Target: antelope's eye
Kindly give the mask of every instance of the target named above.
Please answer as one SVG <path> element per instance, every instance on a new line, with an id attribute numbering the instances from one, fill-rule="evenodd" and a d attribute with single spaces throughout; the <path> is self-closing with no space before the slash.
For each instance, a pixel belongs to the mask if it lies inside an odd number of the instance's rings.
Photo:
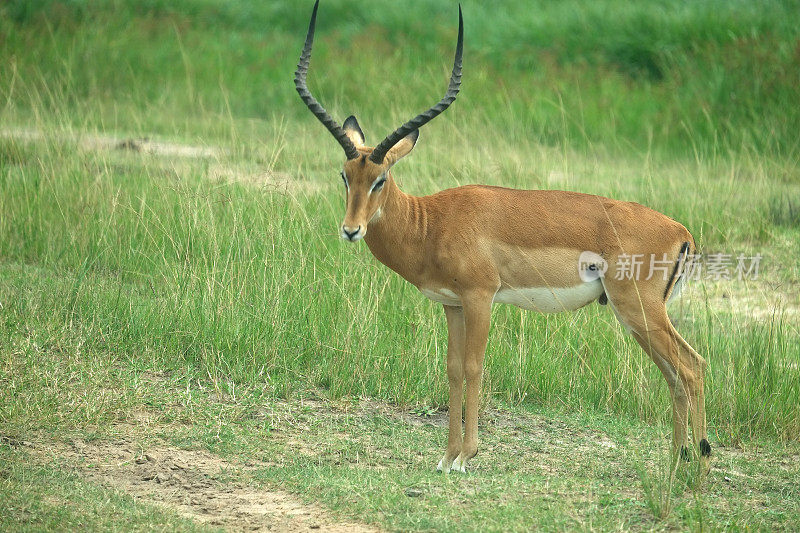
<path id="1" fill-rule="evenodd" d="M 377 192 L 381 190 L 386 182 L 386 178 L 382 178 L 373 185 L 372 190 L 373 192 Z"/>
<path id="2" fill-rule="evenodd" d="M 349 184 L 345 175 L 344 172 L 341 172 L 341 177 L 344 183 L 345 187 L 349 189 Z"/>

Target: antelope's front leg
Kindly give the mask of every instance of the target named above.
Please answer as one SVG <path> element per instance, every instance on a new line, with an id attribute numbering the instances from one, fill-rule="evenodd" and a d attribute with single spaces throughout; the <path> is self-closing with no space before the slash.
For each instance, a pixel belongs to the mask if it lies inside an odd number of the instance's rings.
<path id="1" fill-rule="evenodd" d="M 484 356 L 489 332 L 492 300 L 493 293 L 485 294 L 475 294 L 470 298 L 462 298 L 465 328 L 465 349 L 464 368 L 466 380 L 466 403 L 465 434 L 461 452 L 454 462 L 453 467 L 465 472 L 467 462 L 477 454 L 477 424 Z"/>
<path id="2" fill-rule="evenodd" d="M 459 307 L 453 307 L 445 305 L 444 308 L 447 321 L 448 331 L 447 360 L 447 370 L 449 385 L 449 428 L 447 448 L 445 454 L 438 464 L 437 470 L 448 473 L 453 465 L 453 461 L 460 455 L 462 446 L 462 407 L 464 376 L 464 365 L 465 327 L 463 310 Z"/>

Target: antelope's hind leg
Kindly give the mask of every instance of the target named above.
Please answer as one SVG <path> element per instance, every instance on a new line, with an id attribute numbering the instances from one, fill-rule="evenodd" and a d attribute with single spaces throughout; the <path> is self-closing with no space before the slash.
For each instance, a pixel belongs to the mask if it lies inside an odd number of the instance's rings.
<path id="1" fill-rule="evenodd" d="M 710 468 L 711 447 L 708 440 L 704 393 L 704 381 L 706 366 L 706 362 L 671 325 L 671 334 L 679 348 L 681 365 L 679 373 L 684 381 L 689 397 L 689 405 L 691 412 L 690 421 L 691 421 L 693 441 L 699 454 L 702 472 L 707 473 Z"/>
<path id="2" fill-rule="evenodd" d="M 701 461 L 702 471 L 707 472 L 711 450 L 707 439 L 704 400 L 704 385 L 705 361 L 677 332 L 669 319 L 663 297 L 664 290 L 662 285 L 641 280 L 637 283 L 606 279 L 604 283 L 610 302 L 619 319 L 630 331 L 639 344 L 660 369 L 670 389 L 673 411 L 673 450 L 676 456 L 688 460 L 694 455 L 688 447 L 688 426 L 691 421 L 693 440 Z"/>
<path id="3" fill-rule="evenodd" d="M 638 333 L 637 331 L 631 331 L 632 335 L 645 352 L 649 355 L 661 372 L 667 383 L 670 393 L 673 418 L 673 432 L 672 449 L 675 456 L 687 454 L 688 434 L 689 402 L 687 392 L 683 382 L 669 358 L 664 357 L 661 350 L 667 347 L 659 333 L 651 332 Z"/>
<path id="4" fill-rule="evenodd" d="M 701 471 L 708 472 L 711 450 L 707 437 L 707 433 L 704 400 L 704 376 L 706 364 L 704 359 L 679 335 L 667 318 L 667 326 L 641 333 L 634 332 L 634 336 L 641 346 L 653 359 L 662 371 L 669 385 L 672 394 L 674 421 L 673 438 L 674 452 L 686 461 L 691 460 L 693 454 L 688 447 L 688 429 L 687 418 L 691 423 L 693 441 L 701 462 Z"/>

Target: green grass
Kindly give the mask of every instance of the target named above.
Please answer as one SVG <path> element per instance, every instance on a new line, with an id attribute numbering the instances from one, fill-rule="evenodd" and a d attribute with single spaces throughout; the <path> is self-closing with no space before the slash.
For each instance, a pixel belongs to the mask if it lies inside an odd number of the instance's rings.
<path id="1" fill-rule="evenodd" d="M 464 88 L 457 113 L 448 118 L 466 130 L 484 124 L 507 140 L 527 139 L 550 145 L 568 143 L 590 149 L 639 150 L 712 156 L 745 149 L 797 158 L 800 115 L 796 103 L 800 3 L 793 1 L 760 3 L 736 2 L 628 2 L 608 0 L 601 2 L 516 2 L 497 7 L 470 1 L 464 3 L 467 37 Z M 0 83 L 0 93 L 11 97 L 4 113 L 22 121 L 34 113 L 61 115 L 63 121 L 99 129 L 176 135 L 226 137 L 231 119 L 270 118 L 286 123 L 289 132 L 306 131 L 309 115 L 297 102 L 291 79 L 312 3 L 181 1 L 127 1 L 65 2 L 42 0 L 8 2 L 3 8 L 0 34 L 9 66 Z M 310 83 L 339 118 L 353 112 L 372 130 L 385 134 L 414 110 L 425 108 L 442 91 L 456 31 L 455 5 L 425 0 L 400 5 L 388 2 L 354 6 L 342 0 L 323 2 Z"/>
<path id="2" fill-rule="evenodd" d="M 769 439 L 749 439 L 745 446 L 718 446 L 712 474 L 698 487 L 691 471 L 680 471 L 666 484 L 668 426 L 646 424 L 631 418 L 586 412 L 568 414 L 532 406 L 525 408 L 503 405 L 482 413 L 483 445 L 470 474 L 445 476 L 435 473 L 431 459 L 438 457 L 447 432 L 445 412 L 422 415 L 363 398 L 346 398 L 334 403 L 309 397 L 287 401 L 275 397 L 261 385 L 192 379 L 181 372 L 144 372 L 116 365 L 109 370 L 98 363 L 111 354 L 89 351 L 83 359 L 39 371 L 39 380 L 59 385 L 40 389 L 59 402 L 80 397 L 105 415 L 71 427 L 65 420 L 58 435 L 33 431 L 36 446 L 15 440 L 14 448 L 0 448 L 6 467 L 1 487 L 11 494 L 10 515 L 19 521 L 30 517 L 17 509 L 33 505 L 32 489 L 48 496 L 52 507 L 39 510 L 40 521 L 59 513 L 54 503 L 66 500 L 87 512 L 102 501 L 111 510 L 128 505 L 99 481 L 104 467 L 54 455 L 42 470 L 42 451 L 70 447 L 71 442 L 121 443 L 142 455 L 154 448 L 205 449 L 241 467 L 219 475 L 220 492 L 242 483 L 252 488 L 275 487 L 296 491 L 306 500 L 325 503 L 342 520 L 354 518 L 393 530 L 455 530 L 523 531 L 535 527 L 551 530 L 658 530 L 716 528 L 739 529 L 788 529 L 800 519 L 799 494 L 794 480 L 798 474 L 798 443 L 778 443 Z M 176 519 L 166 510 L 160 515 L 150 515 L 151 524 L 158 526 Z M 64 379 L 76 368 L 82 368 L 86 381 Z M 96 471 L 92 483 L 83 482 L 74 474 Z M 110 393 L 107 384 L 125 391 L 124 399 Z M 148 499 L 133 501 L 137 509 L 149 509 Z M 67 480 L 54 488 L 48 480 Z M 81 497 L 69 496 L 76 484 Z"/>
<path id="3" fill-rule="evenodd" d="M 335 421 L 301 438 L 311 449 L 327 430 L 386 436 L 386 457 L 403 457 L 403 448 L 424 451 L 377 471 L 348 471 L 326 456 L 310 466 L 278 449 L 286 443 L 258 445 L 242 436 L 255 428 L 237 418 L 205 419 L 206 396 L 187 412 L 172 405 L 193 403 L 178 392 L 196 387 L 227 397 L 241 389 L 255 391 L 249 401 L 269 406 L 319 395 L 340 403 L 363 397 L 428 416 L 446 403 L 445 320 L 440 308 L 372 259 L 365 247 L 348 245 L 337 239 L 344 195 L 338 178 L 341 150 L 297 99 L 290 79 L 311 6 L 277 2 L 8 2 L 0 11 L 0 150 L 0 435 L 107 435 L 135 409 L 163 410 L 191 426 L 180 445 L 201 445 L 232 455 L 277 453 L 285 463 L 263 473 L 264 481 L 312 491 L 331 506 L 355 486 L 372 488 L 340 508 L 351 517 L 390 505 L 379 522 L 398 529 L 474 527 L 486 518 L 497 529 L 525 528 L 535 516 L 550 528 L 772 527 L 792 523 L 798 510 L 779 511 L 790 483 L 759 470 L 749 490 L 765 495 L 765 510 L 750 521 L 755 504 L 742 492 L 712 492 L 724 505 L 651 471 L 647 446 L 614 466 L 636 477 L 643 490 L 628 495 L 611 486 L 580 489 L 594 476 L 611 476 L 588 452 L 589 473 L 566 468 L 557 483 L 532 468 L 516 479 L 513 455 L 537 444 L 518 440 L 476 462 L 477 493 L 465 482 L 428 474 L 444 442 L 443 430 L 410 429 L 395 421 Z M 671 311 L 682 333 L 710 362 L 706 393 L 712 445 L 767 448 L 773 461 L 800 436 L 800 286 L 798 131 L 800 9 L 796 2 L 637 3 L 608 2 L 520 3 L 497 9 L 465 1 L 467 48 L 463 92 L 450 111 L 426 127 L 414 153 L 393 172 L 406 193 L 423 194 L 466 183 L 575 190 L 641 202 L 686 224 L 704 250 L 765 255 L 761 280 L 748 283 L 697 283 Z M 548 317 L 497 306 L 493 315 L 483 405 L 526 416 L 532 408 L 578 428 L 598 423 L 624 441 L 665 426 L 671 417 L 666 386 L 657 370 L 606 309 L 594 305 L 575 313 Z M 323 0 L 311 76 L 312 88 L 338 119 L 356 112 L 371 142 L 441 96 L 455 37 L 455 6 L 428 1 L 359 6 Z M 150 139 L 212 146 L 212 156 L 162 156 L 91 144 L 92 135 Z M 58 480 L 20 466 L 8 487 L 52 486 Z M 392 489 L 420 482 L 432 496 L 414 509 Z M 165 392 L 142 384 L 142 377 L 154 372 L 170 376 Z M 481 423 L 483 450 L 508 437 Z M 41 507 L 43 528 L 56 527 L 57 509 Z M 468 510 L 436 511 L 462 499 L 474 502 Z M 572 496 L 563 507 L 550 498 L 561 491 Z M 343 440 L 338 453 L 348 456 L 356 450 Z M 16 502 L 36 499 L 26 488 Z M 112 505 L 130 512 L 123 496 Z"/>
<path id="4" fill-rule="evenodd" d="M 37 264 L 46 270 L 5 266 L 3 310 L 10 338 L 33 335 L 38 344 L 47 347 L 50 341 L 39 325 L 45 316 L 57 339 L 77 327 L 90 345 L 112 346 L 119 357 L 147 369 L 189 368 L 201 375 L 220 374 L 248 382 L 264 380 L 281 395 L 290 395 L 299 386 L 325 390 L 333 398 L 361 394 L 398 403 L 446 403 L 445 332 L 442 310 L 370 258 L 364 250 L 341 243 L 334 233 L 340 213 L 334 203 L 341 192 L 332 188 L 307 196 L 276 193 L 246 185 L 225 183 L 204 177 L 211 162 L 194 161 L 172 166 L 151 158 L 137 163 L 135 155 L 73 152 L 68 147 L 52 146 L 54 169 L 40 173 L 43 157 L 31 165 L 11 167 L 3 192 L 4 206 L 2 256 L 18 265 Z M 492 339 L 487 356 L 486 394 L 516 403 L 525 399 L 539 404 L 574 409 L 594 408 L 660 421 L 669 400 L 660 374 L 605 308 L 593 306 L 573 314 L 542 316 L 499 306 L 494 313 Z M 796 403 L 800 371 L 787 362 L 800 360 L 796 326 L 779 319 L 746 323 L 741 316 L 706 312 L 701 300 L 683 313 L 690 318 L 680 329 L 709 360 L 708 411 L 713 425 L 732 435 L 760 433 L 794 439 L 800 426 Z M 772 400 L 766 407 L 751 400 L 765 396 Z"/>

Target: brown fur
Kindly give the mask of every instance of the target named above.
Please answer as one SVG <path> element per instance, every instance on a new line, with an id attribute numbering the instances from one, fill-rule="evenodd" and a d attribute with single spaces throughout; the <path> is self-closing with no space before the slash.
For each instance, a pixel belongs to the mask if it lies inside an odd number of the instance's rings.
<path id="1" fill-rule="evenodd" d="M 707 461 L 710 450 L 707 440 L 703 396 L 704 360 L 678 335 L 668 318 L 664 301 L 684 264 L 679 252 L 685 243 L 694 241 L 685 227 L 665 216 L 638 204 L 572 192 L 556 191 L 523 191 L 484 186 L 459 187 L 421 198 L 403 194 L 394 182 L 388 169 L 410 152 L 418 139 L 418 129 L 452 104 L 460 88 L 463 22 L 459 6 L 459 35 L 448 93 L 439 103 L 396 130 L 386 140 L 405 134 L 377 163 L 365 157 L 372 153 L 354 116 L 348 117 L 341 129 L 307 90 L 305 83 L 318 5 L 316 1 L 295 78 L 296 89 L 305 103 L 343 147 L 348 158 L 343 172 L 348 188 L 342 236 L 354 242 L 363 238 L 376 258 L 444 306 L 448 327 L 447 369 L 450 388 L 449 434 L 446 452 L 439 465 L 446 473 L 453 467 L 463 471 L 467 461 L 477 453 L 477 423 L 479 395 L 492 306 L 495 300 L 549 312 L 577 308 L 596 299 L 609 305 L 664 374 L 672 395 L 674 417 L 673 440 L 676 456 L 687 440 L 687 418 L 691 408 L 694 440 L 700 448 L 702 461 Z M 622 254 L 652 256 L 675 263 L 672 280 L 650 277 L 616 280 L 617 262 Z M 586 251 L 601 255 L 610 267 L 601 281 L 582 282 L 578 267 L 579 256 Z M 460 425 L 466 380 L 466 418 L 463 438 Z"/>
<path id="2" fill-rule="evenodd" d="M 573 192 L 542 190 L 521 190 L 475 185 L 445 190 L 429 196 L 415 197 L 401 192 L 388 169 L 412 150 L 415 139 L 406 138 L 393 148 L 382 165 L 356 160 L 347 161 L 343 167 L 349 182 L 344 228 L 363 228 L 365 241 L 376 258 L 421 290 L 450 290 L 458 296 L 458 301 L 444 306 L 449 330 L 447 367 L 450 386 L 450 427 L 448 444 L 441 466 L 447 472 L 457 457 L 460 468 L 477 453 L 477 418 L 479 394 L 492 300 L 499 289 L 507 287 L 571 287 L 581 284 L 577 268 L 579 253 L 590 250 L 602 256 L 610 264 L 602 283 L 610 305 L 665 376 L 671 393 L 674 413 L 673 442 L 675 450 L 686 444 L 688 413 L 691 407 L 694 442 L 707 438 L 703 394 L 704 361 L 675 330 L 667 316 L 664 297 L 668 282 L 658 275 L 649 280 L 615 280 L 617 258 L 622 254 L 656 254 L 678 264 L 680 250 L 684 242 L 695 242 L 684 226 L 664 215 L 638 204 Z M 369 188 L 382 173 L 388 180 L 381 191 L 369 194 Z M 461 432 L 462 403 L 464 380 L 466 380 L 466 419 L 463 440 Z M 371 153 L 359 134 L 350 134 L 360 153 Z"/>

